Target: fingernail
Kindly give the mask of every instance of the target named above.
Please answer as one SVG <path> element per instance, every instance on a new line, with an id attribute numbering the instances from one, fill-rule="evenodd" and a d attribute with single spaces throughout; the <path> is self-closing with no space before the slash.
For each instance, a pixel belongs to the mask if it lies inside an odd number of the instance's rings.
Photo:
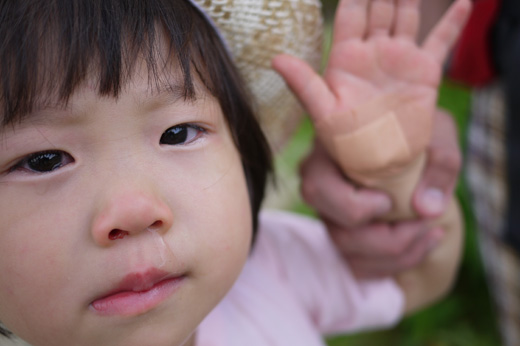
<path id="1" fill-rule="evenodd" d="M 444 203 L 444 195 L 442 191 L 436 188 L 429 188 L 424 191 L 422 198 L 422 203 L 424 208 L 431 214 L 438 214 L 443 211 Z"/>

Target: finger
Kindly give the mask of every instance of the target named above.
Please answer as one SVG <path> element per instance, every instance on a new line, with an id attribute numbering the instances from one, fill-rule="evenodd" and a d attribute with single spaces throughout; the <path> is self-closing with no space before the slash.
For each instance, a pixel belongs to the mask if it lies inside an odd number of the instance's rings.
<path id="1" fill-rule="evenodd" d="M 426 236 L 419 238 L 398 256 L 386 258 L 364 258 L 358 257 L 349 259 L 349 264 L 355 276 L 361 279 L 371 279 L 397 275 L 408 270 L 415 268 L 425 261 L 428 255 L 440 242 L 445 233 L 442 229 L 433 229 L 428 232 Z"/>
<path id="2" fill-rule="evenodd" d="M 373 0 L 370 4 L 367 34 L 367 38 L 371 38 L 383 36 L 388 36 L 393 23 L 394 17 L 395 8 L 394 4 L 394 0 Z"/>
<path id="3" fill-rule="evenodd" d="M 305 159 L 300 168 L 302 196 L 306 202 L 316 209 L 319 214 L 342 227 L 356 227 L 363 224 L 388 212 L 392 207 L 390 198 L 384 194 L 376 191 L 355 188 L 345 177 L 320 144 L 316 142 L 313 150 L 309 156 Z"/>
<path id="4" fill-rule="evenodd" d="M 396 18 L 394 26 L 393 34 L 394 36 L 415 42 L 418 33 L 419 27 L 420 12 L 419 7 L 420 0 L 398 0 L 396 12 Z"/>
<path id="5" fill-rule="evenodd" d="M 419 214 L 424 217 L 434 218 L 442 215 L 448 206 L 456 184 L 459 167 L 459 160 L 449 153 L 445 153 L 432 151 L 429 156 L 427 164 L 425 168 L 425 172 L 414 193 L 413 202 L 415 208 Z"/>
<path id="6" fill-rule="evenodd" d="M 369 0 L 342 0 L 337 6 L 334 24 L 333 44 L 336 44 L 346 40 L 355 39 L 361 39 L 365 36 L 367 23 L 367 9 Z"/>
<path id="7" fill-rule="evenodd" d="M 426 39 L 423 46 L 424 50 L 430 54 L 437 61 L 442 64 L 446 58 L 446 56 L 458 37 L 466 21 L 471 9 L 471 0 L 457 0 L 448 10 Z"/>
<path id="8" fill-rule="evenodd" d="M 404 222 L 393 226 L 383 223 L 373 224 L 355 229 L 340 228 L 332 224 L 325 220 L 331 238 L 341 253 L 346 257 L 359 257 L 364 259 L 381 260 L 392 259 L 402 257 L 409 248 L 420 239 L 425 237 L 429 228 L 425 222 Z"/>
<path id="9" fill-rule="evenodd" d="M 335 100 L 334 96 L 330 91 L 327 85 L 321 76 L 314 71 L 307 63 L 293 56 L 283 54 L 275 57 L 272 61 L 272 67 L 280 74 L 294 94 L 316 123 L 323 116 L 329 113 L 330 109 L 334 108 Z"/>
<path id="10" fill-rule="evenodd" d="M 416 188 L 414 194 L 412 201 L 414 207 L 420 216 L 434 218 L 443 214 L 451 199 L 462 164 L 462 157 L 458 143 L 456 129 L 451 116 L 438 111 L 434 118 L 434 124 L 431 143 L 428 149 L 428 160 L 423 175 Z"/>

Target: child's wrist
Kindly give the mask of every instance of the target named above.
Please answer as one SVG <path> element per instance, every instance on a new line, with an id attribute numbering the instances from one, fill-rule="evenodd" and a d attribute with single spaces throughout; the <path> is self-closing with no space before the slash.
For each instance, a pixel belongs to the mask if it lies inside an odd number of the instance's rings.
<path id="1" fill-rule="evenodd" d="M 397 167 L 393 170 L 384 172 L 377 172 L 366 174 L 358 174 L 354 173 L 350 175 L 351 179 L 366 187 L 384 191 L 389 195 L 392 200 L 392 210 L 384 216 L 381 220 L 392 220 L 390 221 L 413 219 L 418 216 L 412 205 L 412 197 L 418 183 L 421 178 L 426 161 L 426 155 L 423 151 L 423 153 L 410 162 L 406 166 Z"/>

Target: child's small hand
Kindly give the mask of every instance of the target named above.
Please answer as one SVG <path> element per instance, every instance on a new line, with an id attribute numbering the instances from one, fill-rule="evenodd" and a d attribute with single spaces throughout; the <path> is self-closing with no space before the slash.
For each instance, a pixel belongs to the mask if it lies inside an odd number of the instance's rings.
<path id="1" fill-rule="evenodd" d="M 393 164 L 407 163 L 425 149 L 429 141 L 432 121 L 443 64 L 450 49 L 460 32 L 471 7 L 471 0 L 456 0 L 420 47 L 415 42 L 419 24 L 419 0 L 342 0 L 338 6 L 334 27 L 333 40 L 327 67 L 322 78 L 307 65 L 296 58 L 284 55 L 273 59 L 273 66 L 283 77 L 312 117 L 322 141 L 334 155 L 335 149 L 326 144 L 332 137 L 354 133 L 360 129 L 365 129 L 380 121 L 382 127 L 379 132 L 392 136 L 391 143 L 396 143 L 396 132 L 405 144 L 395 150 L 402 154 L 382 153 L 380 162 L 376 165 L 366 167 L 366 171 L 381 169 Z M 358 151 L 373 157 L 381 153 L 380 148 L 367 148 L 357 145 Z M 363 158 L 352 157 L 350 161 L 351 166 L 341 166 L 347 171 L 350 167 L 363 168 Z M 399 129 L 395 132 L 386 130 L 397 124 Z M 373 150 L 375 155 L 369 155 Z"/>

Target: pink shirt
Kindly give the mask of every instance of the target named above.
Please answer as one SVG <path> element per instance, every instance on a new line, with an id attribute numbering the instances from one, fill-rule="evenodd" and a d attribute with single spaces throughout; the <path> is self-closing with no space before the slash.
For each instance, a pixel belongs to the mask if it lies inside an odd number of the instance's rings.
<path id="1" fill-rule="evenodd" d="M 197 331 L 196 346 L 304 346 L 325 345 L 322 336 L 391 326 L 401 317 L 404 301 L 403 293 L 394 281 L 389 279 L 366 281 L 356 281 L 329 239 L 322 224 L 316 220 L 280 211 L 263 211 L 260 217 L 260 228 L 254 249 L 239 278 L 228 294 L 204 320 Z"/>

